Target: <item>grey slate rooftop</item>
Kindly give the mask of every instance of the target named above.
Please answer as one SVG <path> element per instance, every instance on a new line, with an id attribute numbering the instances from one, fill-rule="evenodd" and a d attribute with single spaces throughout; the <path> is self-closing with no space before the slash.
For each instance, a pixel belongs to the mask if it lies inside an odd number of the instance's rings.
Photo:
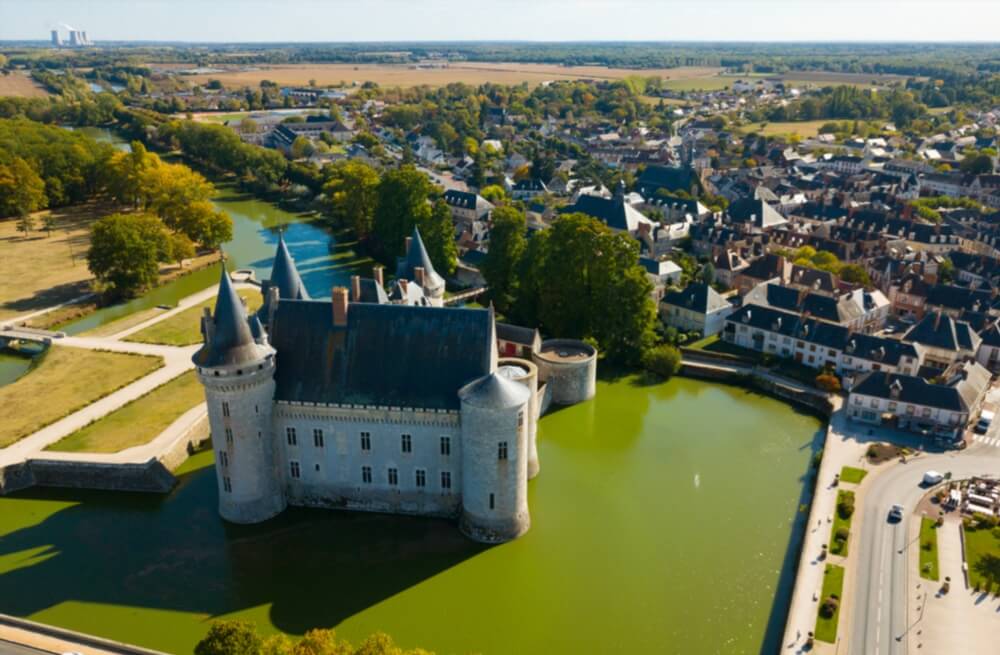
<path id="1" fill-rule="evenodd" d="M 192 358 L 196 365 L 207 367 L 232 366 L 253 362 L 260 358 L 261 350 L 255 340 L 242 300 L 233 287 L 224 265 L 222 265 L 219 291 L 212 319 L 213 328 L 211 337 Z"/>

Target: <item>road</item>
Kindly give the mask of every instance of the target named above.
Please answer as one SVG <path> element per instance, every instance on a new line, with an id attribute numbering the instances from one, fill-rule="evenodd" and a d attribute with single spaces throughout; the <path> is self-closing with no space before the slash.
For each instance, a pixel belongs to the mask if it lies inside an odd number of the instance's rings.
<path id="1" fill-rule="evenodd" d="M 919 501 L 927 491 L 918 485 L 928 469 L 951 473 L 954 480 L 981 475 L 1000 476 L 1000 452 L 972 445 L 968 450 L 955 453 L 923 456 L 878 474 L 866 492 L 863 508 L 861 533 L 857 548 L 859 555 L 851 628 L 849 653 L 871 655 L 905 655 L 907 651 L 907 610 L 908 551 L 911 544 L 907 543 L 910 521 L 919 520 L 913 513 Z M 889 508 L 897 502 L 906 508 L 903 520 L 894 524 L 887 521 Z"/>

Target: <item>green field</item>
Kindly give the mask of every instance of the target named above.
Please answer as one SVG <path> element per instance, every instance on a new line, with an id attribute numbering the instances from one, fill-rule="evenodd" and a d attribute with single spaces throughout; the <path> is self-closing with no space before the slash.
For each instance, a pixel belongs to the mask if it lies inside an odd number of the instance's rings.
<path id="1" fill-rule="evenodd" d="M 147 443 L 156 437 L 175 420 L 192 408 L 204 401 L 204 393 L 194 371 L 188 371 L 113 412 L 79 430 L 50 446 L 47 450 L 71 452 L 112 453 Z"/>
<path id="2" fill-rule="evenodd" d="M 0 447 L 5 447 L 68 415 L 100 399 L 163 366 L 162 358 L 156 357 L 88 350 L 53 345 L 37 367 L 14 382 L 0 388 L 0 408 L 8 408 L 0 425 Z"/>
<path id="3" fill-rule="evenodd" d="M 985 588 L 987 583 L 996 594 L 1000 589 L 1000 528 L 992 529 L 983 528 L 975 530 L 965 529 L 965 541 L 966 559 L 969 569 L 969 582 L 974 587 Z"/>
<path id="4" fill-rule="evenodd" d="M 935 581 L 939 580 L 939 570 L 937 536 L 937 529 L 935 526 L 935 521 L 924 517 L 921 521 L 919 540 L 919 554 L 920 576 L 925 579 Z"/>
<path id="5" fill-rule="evenodd" d="M 204 308 L 213 308 L 216 301 L 214 297 L 193 307 L 189 308 L 133 334 L 125 339 L 127 341 L 177 346 L 184 346 L 193 345 L 201 342 L 200 319 Z M 248 312 L 256 311 L 262 303 L 262 297 L 260 291 L 255 289 L 240 289 L 238 294 L 246 300 Z"/>
<path id="6" fill-rule="evenodd" d="M 825 570 L 820 603 L 831 595 L 836 595 L 838 599 L 842 599 L 842 593 L 844 574 L 844 568 L 836 565 L 827 564 Z M 835 644 L 836 639 L 840 608 L 839 604 L 837 609 L 831 618 L 817 617 L 815 636 L 817 640 Z"/>
<path id="7" fill-rule="evenodd" d="M 756 133 L 766 136 L 791 135 L 796 135 L 802 138 L 816 137 L 823 125 L 830 123 L 830 119 L 809 121 L 753 123 L 741 127 L 740 131 L 745 134 Z"/>
<path id="8" fill-rule="evenodd" d="M 675 91 L 712 91 L 721 90 L 731 86 L 737 80 L 741 77 L 730 77 L 713 75 L 713 76 L 666 80 L 663 83 L 663 88 Z"/>

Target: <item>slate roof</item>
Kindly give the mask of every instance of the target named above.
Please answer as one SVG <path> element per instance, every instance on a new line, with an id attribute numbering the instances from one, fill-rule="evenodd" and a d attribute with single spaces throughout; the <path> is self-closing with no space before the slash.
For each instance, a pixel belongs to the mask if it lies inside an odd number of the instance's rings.
<path id="1" fill-rule="evenodd" d="M 761 304 L 791 312 L 803 312 L 812 317 L 837 323 L 848 323 L 863 315 L 863 309 L 846 297 L 837 297 L 795 289 L 777 284 L 768 284 L 762 288 L 756 287 L 747 296 L 746 301 Z"/>
<path id="2" fill-rule="evenodd" d="M 537 329 L 530 328 L 501 322 L 496 322 L 497 339 L 530 346 L 534 344 L 538 333 Z"/>
<path id="3" fill-rule="evenodd" d="M 681 191 L 690 192 L 692 186 L 696 181 L 693 171 L 688 168 L 681 168 L 655 165 L 651 165 L 646 167 L 636 183 L 636 187 L 645 198 L 652 198 L 661 188 L 670 191 Z"/>
<path id="4" fill-rule="evenodd" d="M 617 195 L 610 199 L 598 196 L 588 195 L 581 195 L 573 205 L 561 210 L 562 213 L 580 212 L 598 219 L 612 229 L 629 232 L 635 232 L 640 224 L 653 225 L 653 222 Z"/>
<path id="5" fill-rule="evenodd" d="M 494 208 L 494 205 L 478 194 L 451 189 L 444 191 L 443 198 L 448 205 L 463 209 L 475 209 L 479 216 Z"/>
<path id="6" fill-rule="evenodd" d="M 726 211 L 731 221 L 741 223 L 748 223 L 760 229 L 764 229 L 784 224 L 789 222 L 769 204 L 761 199 L 741 199 L 731 204 Z"/>
<path id="7" fill-rule="evenodd" d="M 665 294 L 661 303 L 675 306 L 705 314 L 730 307 L 728 302 L 709 285 L 704 283 L 691 283 L 684 290 L 671 291 Z"/>
<path id="8" fill-rule="evenodd" d="M 978 346 L 976 336 L 968 323 L 954 320 L 950 315 L 939 313 L 928 313 L 916 324 L 907 331 L 902 339 L 945 350 L 976 350 Z"/>
<path id="9" fill-rule="evenodd" d="M 383 304 L 389 301 L 388 296 L 383 288 L 379 285 L 375 279 L 371 278 L 361 278 L 359 281 L 360 298 L 356 299 L 357 302 Z"/>
<path id="10" fill-rule="evenodd" d="M 1000 348 L 1000 327 L 995 323 L 990 325 L 979 334 L 982 339 L 982 344 L 996 348 Z"/>
<path id="11" fill-rule="evenodd" d="M 458 389 L 489 373 L 495 347 L 492 311 L 483 309 L 439 308 L 384 304 L 354 303 L 349 304 L 346 327 L 334 327 L 332 303 L 324 301 L 281 301 L 276 312 L 270 342 L 277 352 L 276 399 L 282 401 L 365 404 L 456 410 L 459 406 Z"/>
<path id="12" fill-rule="evenodd" d="M 850 333 L 847 328 L 831 323 L 805 318 L 799 315 L 758 305 L 745 305 L 729 317 L 728 322 L 745 325 L 765 331 L 773 332 L 796 339 L 834 349 L 842 350 L 846 344 Z"/>
<path id="13" fill-rule="evenodd" d="M 845 355 L 894 366 L 898 365 L 902 357 L 918 358 L 918 346 L 895 339 L 857 333 L 852 333 L 849 338 L 844 350 Z"/>
<path id="14" fill-rule="evenodd" d="M 967 287 L 952 285 L 937 285 L 929 289 L 926 299 L 926 304 L 957 310 L 966 310 L 978 312 L 985 312 L 996 305 L 996 300 L 988 290 L 974 290 Z"/>
<path id="15" fill-rule="evenodd" d="M 220 285 L 212 320 L 214 328 L 211 340 L 205 343 L 193 358 L 195 365 L 209 367 L 230 366 L 253 362 L 259 359 L 262 355 L 260 348 L 256 342 L 242 300 L 233 287 L 225 267 L 222 266 Z"/>
<path id="16" fill-rule="evenodd" d="M 524 384 L 514 381 L 499 371 L 472 382 L 460 390 L 459 395 L 463 402 L 479 407 L 494 408 L 511 408 L 525 404 L 528 400 L 531 392 Z M 519 375 L 524 372 L 518 370 Z"/>
<path id="17" fill-rule="evenodd" d="M 873 371 L 858 381 L 852 389 L 851 393 L 886 399 L 893 399 L 898 402 L 962 412 L 964 408 L 962 398 L 955 388 L 944 385 L 932 384 L 920 377 Z M 893 386 L 899 389 L 898 397 L 893 398 Z"/>
<path id="18" fill-rule="evenodd" d="M 419 229 L 415 225 L 411 238 L 410 246 L 405 256 L 398 260 L 396 273 L 397 277 L 415 281 L 415 268 L 423 266 L 425 281 L 424 287 L 429 288 L 443 287 L 446 283 L 435 270 L 419 233 Z"/>

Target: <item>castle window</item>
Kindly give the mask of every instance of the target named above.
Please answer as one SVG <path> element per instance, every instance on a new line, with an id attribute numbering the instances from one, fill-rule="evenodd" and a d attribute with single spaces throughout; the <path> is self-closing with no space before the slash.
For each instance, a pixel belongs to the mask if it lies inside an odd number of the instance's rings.
<path id="1" fill-rule="evenodd" d="M 394 486 L 398 485 L 398 469 L 394 468 L 388 468 L 388 481 L 389 485 Z"/>
<path id="2" fill-rule="evenodd" d="M 517 424 L 518 428 L 519 428 L 523 427 L 524 423 L 524 413 L 523 411 L 519 411 L 517 417 Z"/>
<path id="3" fill-rule="evenodd" d="M 401 449 L 403 453 L 412 453 L 412 439 L 410 434 L 402 434 L 401 437 Z"/>
<path id="4" fill-rule="evenodd" d="M 426 484 L 426 471 L 422 469 L 417 469 L 415 472 L 415 483 L 418 488 L 423 488 Z"/>
<path id="5" fill-rule="evenodd" d="M 288 445 L 295 446 L 297 445 L 297 441 L 296 430 L 294 427 L 287 427 L 286 430 L 287 441 Z"/>
<path id="6" fill-rule="evenodd" d="M 224 468 L 228 468 L 228 454 L 224 451 L 219 451 L 219 459 L 220 465 Z"/>
<path id="7" fill-rule="evenodd" d="M 230 478 L 227 476 L 223 478 L 223 488 L 225 492 L 230 493 L 232 492 L 232 487 Z"/>
<path id="8" fill-rule="evenodd" d="M 491 510 L 495 509 L 495 497 L 493 493 L 492 492 L 489 496 L 489 507 Z"/>
<path id="9" fill-rule="evenodd" d="M 222 404 L 222 412 L 224 417 L 229 417 L 230 415 L 230 407 L 228 401 L 223 401 Z"/>
<path id="10" fill-rule="evenodd" d="M 259 412 L 259 405 L 255 405 L 255 414 L 258 414 Z"/>
<path id="11" fill-rule="evenodd" d="M 299 463 L 295 461 L 290 461 L 290 471 L 292 479 L 300 479 L 300 467 Z"/>
<path id="12" fill-rule="evenodd" d="M 498 443 L 498 460 L 507 460 L 508 456 L 508 443 L 505 441 Z"/>
<path id="13" fill-rule="evenodd" d="M 366 484 L 370 484 L 372 481 L 372 470 L 370 466 L 362 466 L 362 481 Z"/>
<path id="14" fill-rule="evenodd" d="M 227 444 L 232 444 L 233 442 L 233 433 L 231 429 L 229 428 L 225 428 L 225 437 Z"/>
<path id="15" fill-rule="evenodd" d="M 451 490 L 451 473 L 448 471 L 442 471 L 440 475 L 441 475 L 441 488 L 444 490 Z"/>
<path id="16" fill-rule="evenodd" d="M 369 432 L 361 432 L 361 447 L 362 451 L 371 451 L 371 436 Z"/>
<path id="17" fill-rule="evenodd" d="M 313 429 L 314 442 L 314 446 L 318 448 L 324 448 L 324 437 L 322 429 Z"/>
<path id="18" fill-rule="evenodd" d="M 441 455 L 446 456 L 450 456 L 450 437 L 441 437 L 440 442 L 440 447 Z"/>

